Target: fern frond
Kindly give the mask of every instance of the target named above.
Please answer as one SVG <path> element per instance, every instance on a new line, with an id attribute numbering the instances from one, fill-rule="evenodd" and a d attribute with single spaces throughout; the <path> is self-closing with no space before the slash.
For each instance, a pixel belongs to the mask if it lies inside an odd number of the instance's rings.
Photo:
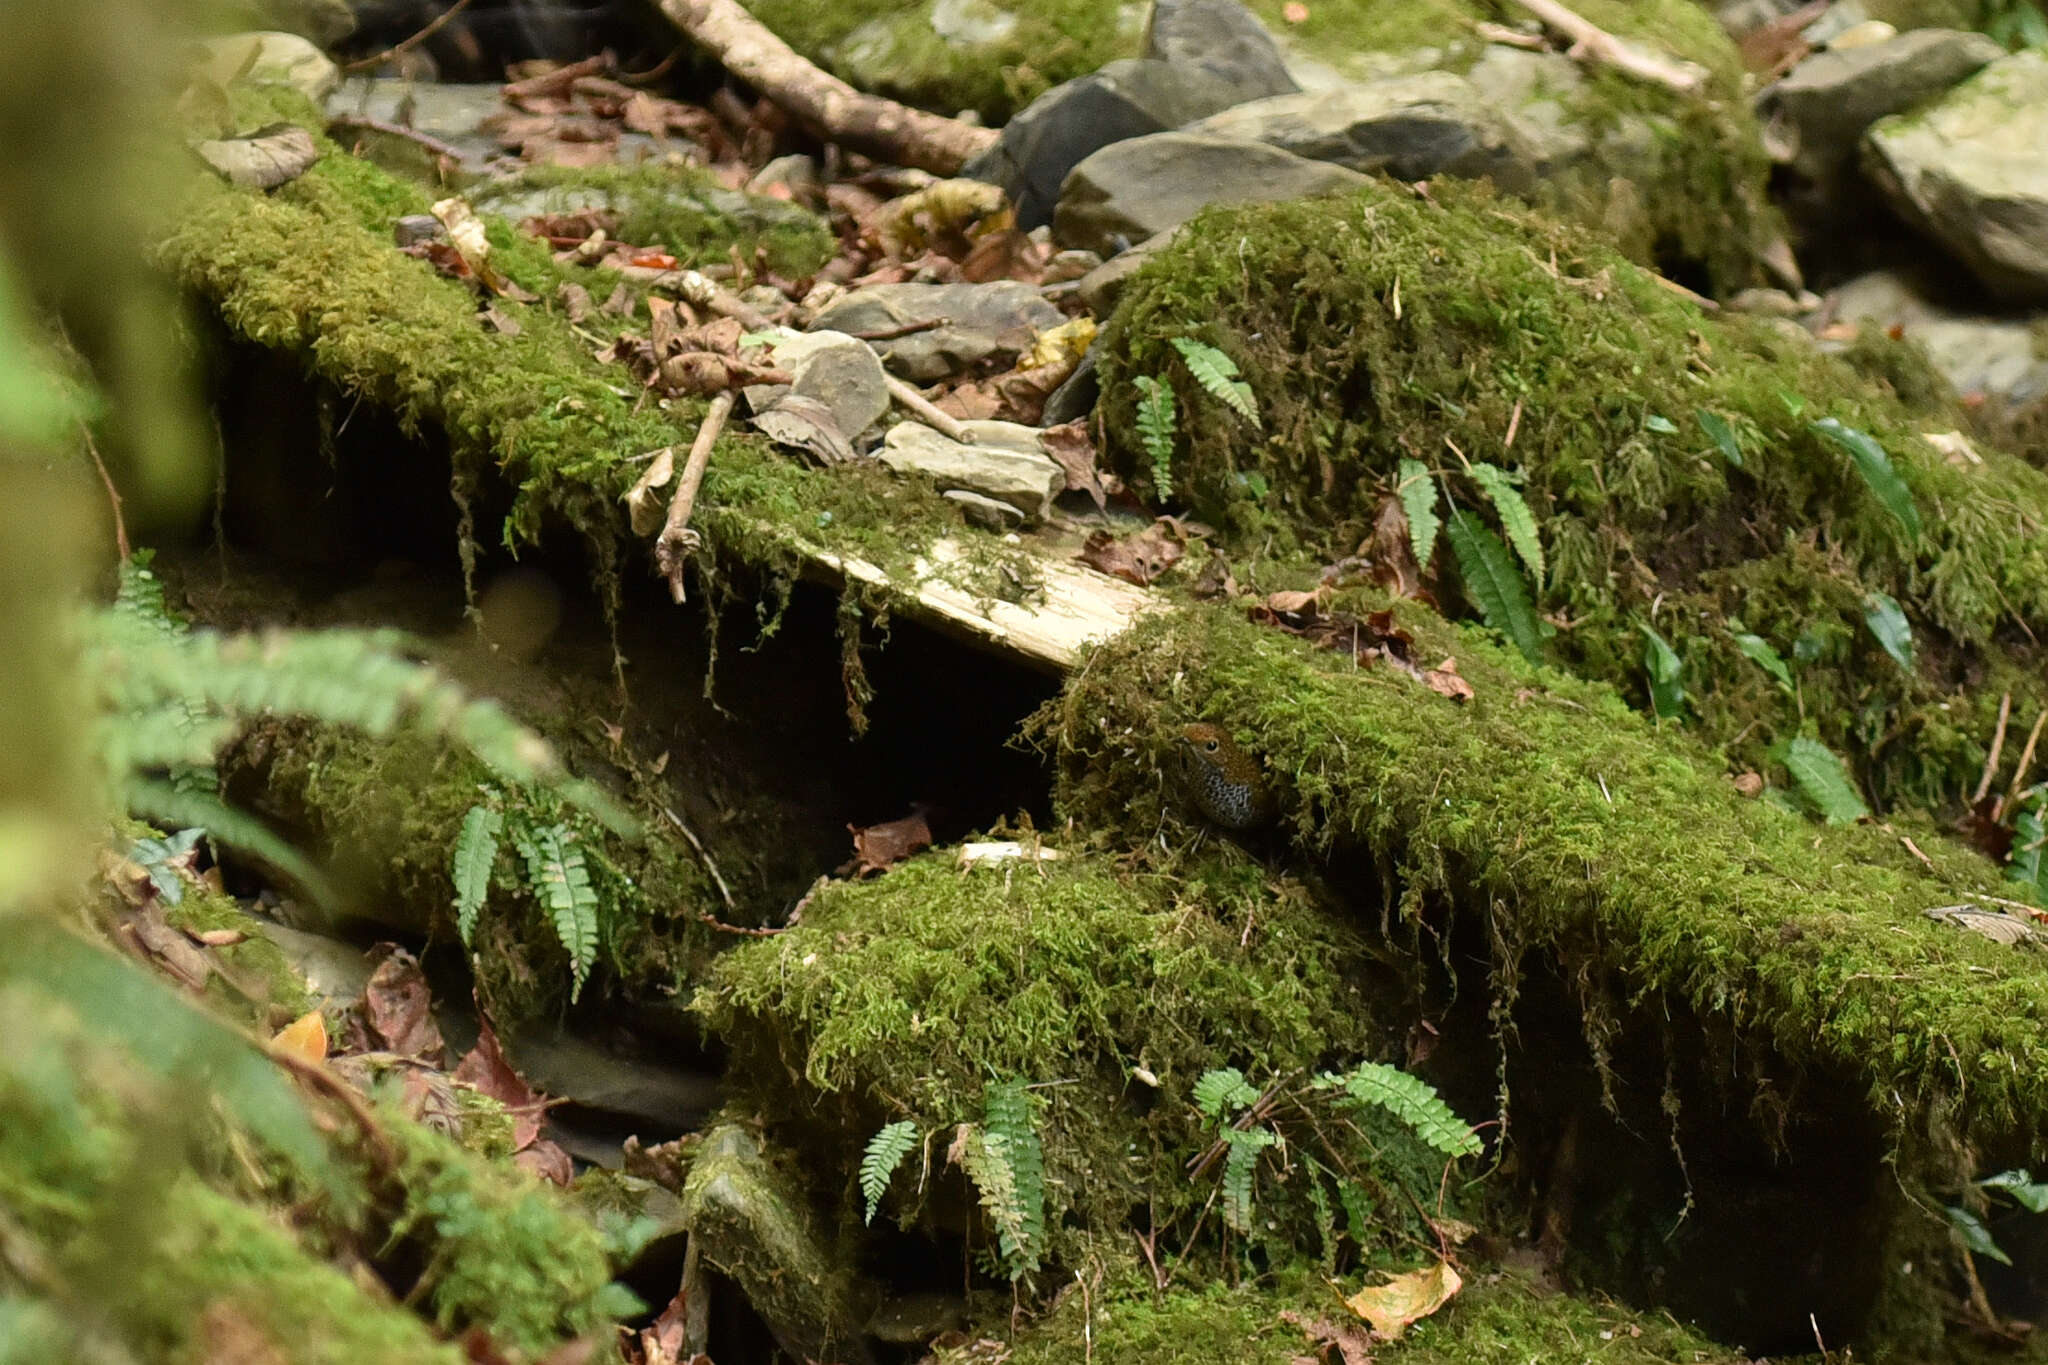
<path id="1" fill-rule="evenodd" d="M 1779 754 L 1800 792 L 1828 824 L 1851 824 L 1869 815 L 1870 811 L 1853 785 L 1839 756 L 1822 743 L 1805 736 L 1798 736 L 1786 743 Z"/>
<path id="2" fill-rule="evenodd" d="M 332 905 L 337 897 L 331 884 L 304 856 L 255 818 L 225 803 L 212 793 L 182 790 L 168 781 L 150 779 L 128 781 L 121 794 L 131 813 L 170 829 L 199 828 L 219 842 L 264 859 L 301 884 L 315 899 Z"/>
<path id="3" fill-rule="evenodd" d="M 1234 1067 L 1206 1071 L 1197 1081 L 1193 1089 L 1193 1101 L 1202 1114 L 1213 1122 L 1220 1122 L 1258 1099 L 1258 1091 L 1248 1084 L 1240 1071 Z"/>
<path id="4" fill-rule="evenodd" d="M 499 838 L 504 822 L 503 814 L 496 808 L 480 803 L 466 813 L 451 855 L 451 877 L 455 890 L 454 908 L 459 936 L 465 946 L 470 945 L 477 916 L 487 898 L 492 871 L 497 857 Z"/>
<path id="5" fill-rule="evenodd" d="M 1156 495 L 1161 502 L 1169 501 L 1173 496 L 1172 459 L 1177 429 L 1177 416 L 1172 388 L 1156 377 L 1140 376 L 1134 382 L 1140 393 L 1135 422 L 1141 443 L 1150 461 Z"/>
<path id="6" fill-rule="evenodd" d="M 1397 494 L 1408 520 L 1411 546 L 1418 568 L 1427 570 L 1441 524 L 1436 509 L 1438 493 L 1426 466 L 1417 459 L 1401 459 L 1398 468 Z"/>
<path id="7" fill-rule="evenodd" d="M 1326 1277 L 1335 1274 L 1338 1247 L 1338 1231 L 1335 1225 L 1334 1213 L 1324 1186 L 1325 1178 L 1335 1182 L 1338 1178 L 1319 1162 L 1311 1157 L 1304 1160 L 1311 1209 L 1314 1214 L 1319 1242 L 1319 1262 Z"/>
<path id="8" fill-rule="evenodd" d="M 1340 1091 L 1354 1105 L 1384 1109 L 1412 1130 L 1421 1140 L 1444 1156 L 1455 1157 L 1477 1154 L 1484 1146 L 1475 1132 L 1461 1121 L 1430 1085 L 1413 1075 L 1384 1064 L 1364 1062 L 1345 1073 L 1322 1073 L 1313 1083 L 1317 1089 Z"/>
<path id="9" fill-rule="evenodd" d="M 1254 428 L 1263 429 L 1253 389 L 1240 378 L 1240 371 L 1231 357 L 1221 350 L 1187 337 L 1175 337 L 1171 342 L 1201 387 L 1252 424 Z"/>
<path id="10" fill-rule="evenodd" d="M 1017 1207 L 1022 1229 L 1021 1251 L 1034 1269 L 1042 1246 L 1045 1190 L 1042 1145 L 1034 1126 L 1030 1095 L 1023 1079 L 988 1085 L 984 1093 L 984 1126 L 1002 1145 L 1014 1178 Z"/>
<path id="11" fill-rule="evenodd" d="M 1037 1268 L 1037 1260 L 1029 1240 L 1012 1159 L 1003 1138 L 980 1127 L 969 1125 L 956 1147 L 960 1161 L 976 1189 L 979 1202 L 995 1230 L 1004 1265 L 1014 1280 Z"/>
<path id="12" fill-rule="evenodd" d="M 1233 1129 L 1225 1131 L 1226 1152 L 1222 1183 L 1221 1211 L 1227 1225 L 1241 1234 L 1250 1234 L 1254 1203 L 1254 1179 L 1258 1157 L 1265 1150 L 1280 1144 L 1280 1136 L 1268 1127 L 1257 1127 L 1243 1130 Z"/>
<path id="13" fill-rule="evenodd" d="M 1541 662 L 1541 636 L 1536 614 L 1525 583 L 1501 542 L 1468 511 L 1454 509 L 1447 524 L 1447 537 L 1456 556 L 1466 589 L 1478 606 L 1487 624 L 1507 635 L 1533 664 Z"/>
<path id="14" fill-rule="evenodd" d="M 1545 558 L 1534 516 L 1520 492 L 1505 471 L 1492 464 L 1481 462 L 1472 465 L 1470 474 L 1496 508 L 1509 541 L 1528 570 L 1533 581 L 1540 586 L 1545 576 Z"/>
<path id="15" fill-rule="evenodd" d="M 870 1224 L 894 1173 L 904 1159 L 917 1145 L 917 1126 L 912 1120 L 900 1120 L 884 1126 L 869 1141 L 859 1168 L 859 1181 L 865 1202 L 864 1222 Z"/>
<path id="16" fill-rule="evenodd" d="M 577 999 L 596 958 L 601 903 L 590 881 L 583 850 L 574 832 L 561 823 L 536 828 L 515 820 L 508 831 L 527 868 L 529 888 L 547 911 L 561 943 L 569 955 L 573 980 L 571 1000 Z"/>

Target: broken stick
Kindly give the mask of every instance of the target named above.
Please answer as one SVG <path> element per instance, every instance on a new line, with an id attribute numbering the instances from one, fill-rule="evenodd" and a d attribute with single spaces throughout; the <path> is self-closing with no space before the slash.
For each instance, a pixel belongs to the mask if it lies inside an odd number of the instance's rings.
<path id="1" fill-rule="evenodd" d="M 759 91 L 821 138 L 877 159 L 951 176 L 995 142 L 997 132 L 863 93 L 818 68 L 793 50 L 735 0 L 658 0 L 660 10 L 676 27 L 719 60 L 727 70 Z"/>
<path id="2" fill-rule="evenodd" d="M 1631 76 L 1667 87 L 1681 93 L 1694 93 L 1703 86 L 1708 74 L 1704 68 L 1690 61 L 1664 59 L 1610 34 L 1555 0 L 1515 0 L 1541 22 L 1573 41 L 1569 54 L 1573 59 L 1603 62 Z"/>
<path id="3" fill-rule="evenodd" d="M 908 383 L 892 375 L 885 375 L 885 383 L 892 398 L 928 425 L 950 439 L 965 444 L 971 444 L 968 434 L 958 419 L 938 408 Z"/>
<path id="4" fill-rule="evenodd" d="M 688 525 L 713 446 L 735 403 L 735 394 L 729 389 L 714 396 L 691 447 L 678 485 L 655 548 L 656 564 L 668 582 L 674 603 L 685 602 L 684 567 L 688 557 L 702 546 L 701 536 Z"/>

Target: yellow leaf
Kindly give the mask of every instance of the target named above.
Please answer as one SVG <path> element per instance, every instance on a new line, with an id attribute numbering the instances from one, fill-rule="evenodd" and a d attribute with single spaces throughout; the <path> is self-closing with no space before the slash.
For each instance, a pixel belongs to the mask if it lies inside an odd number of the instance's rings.
<path id="1" fill-rule="evenodd" d="M 1018 369 L 1029 369 L 1058 364 L 1071 368 L 1077 364 L 1095 339 L 1097 324 L 1092 317 L 1083 316 L 1058 325 L 1039 335 L 1031 348 L 1019 362 Z"/>
<path id="2" fill-rule="evenodd" d="M 324 1061 L 328 1053 L 329 1038 L 324 1018 L 319 1009 L 308 1012 L 278 1032 L 271 1041 L 273 1047 L 312 1062 Z"/>
<path id="3" fill-rule="evenodd" d="M 1370 1325 L 1375 1334 L 1389 1340 L 1397 1339 L 1408 1324 L 1432 1314 L 1458 1292 L 1462 1285 L 1461 1278 L 1448 1262 L 1439 1262 L 1432 1266 L 1395 1276 L 1385 1285 L 1367 1287 L 1346 1299 L 1347 1306 Z"/>

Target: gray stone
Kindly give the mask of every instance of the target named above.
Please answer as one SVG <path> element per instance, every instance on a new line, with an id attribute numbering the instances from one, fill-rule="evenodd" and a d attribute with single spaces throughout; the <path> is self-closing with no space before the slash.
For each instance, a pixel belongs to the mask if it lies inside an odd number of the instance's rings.
<path id="1" fill-rule="evenodd" d="M 1529 51 L 1502 44 L 1489 44 L 1464 75 L 1486 106 L 1509 115 L 1542 176 L 1592 156 L 1598 143 L 1581 120 L 1574 117 L 1569 106 L 1584 96 L 1585 78 L 1578 64 L 1560 52 Z M 1619 114 L 1617 128 L 1635 117 Z"/>
<path id="2" fill-rule="evenodd" d="M 1293 199 L 1364 186 L 1369 179 L 1344 167 L 1303 158 L 1259 142 L 1188 132 L 1167 132 L 1116 143 L 1089 156 L 1068 176 L 1055 218 L 1054 236 L 1062 246 L 1098 250 L 1106 255 L 1120 246 L 1139 242 L 1180 224 L 1209 204 Z"/>
<path id="3" fill-rule="evenodd" d="M 1126 282 L 1154 256 L 1172 242 L 1178 232 L 1178 226 L 1148 238 L 1129 250 L 1117 254 L 1077 282 L 1076 293 L 1083 306 L 1097 317 L 1106 319 L 1114 309 Z"/>
<path id="4" fill-rule="evenodd" d="M 441 221 L 430 214 L 409 214 L 396 219 L 393 225 L 394 242 L 398 247 L 403 248 L 423 243 L 447 240 L 447 231 Z"/>
<path id="5" fill-rule="evenodd" d="M 1018 26 L 1018 16 L 987 0 L 933 0 L 930 11 L 930 25 L 933 33 L 950 44 L 968 48 L 989 46 L 1007 40 Z"/>
<path id="6" fill-rule="evenodd" d="M 1072 373 L 1048 396 L 1040 418 L 1048 428 L 1088 416 L 1094 409 L 1101 395 L 1098 368 L 1099 338 L 1086 351 Z"/>
<path id="7" fill-rule="evenodd" d="M 1002 186 L 1016 207 L 1018 225 L 1026 230 L 1051 222 L 1064 177 L 1082 160 L 1100 148 L 1128 138 L 1169 130 L 1229 107 L 1243 97 L 1223 79 L 1192 67 L 1180 67 L 1156 60 L 1122 59 L 1047 91 L 1008 122 L 995 144 L 963 169 L 963 176 Z"/>
<path id="8" fill-rule="evenodd" d="M 752 411 L 762 413 L 787 391 L 818 400 L 830 410 L 840 432 L 854 442 L 887 413 L 890 403 L 886 375 L 879 359 L 866 343 L 837 331 L 821 330 L 778 337 L 770 345 L 776 366 L 792 374 L 793 385 L 750 385 L 744 391 Z"/>
<path id="9" fill-rule="evenodd" d="M 256 923 L 262 935 L 276 945 L 322 1005 L 347 1006 L 361 999 L 373 969 L 361 947 L 345 941 L 259 918 Z"/>
<path id="10" fill-rule="evenodd" d="M 873 1311 L 856 1312 L 853 1275 L 835 1259 L 801 1192 L 763 1150 L 760 1140 L 738 1123 L 722 1123 L 707 1131 L 690 1167 L 682 1195 L 684 1214 L 705 1258 L 737 1285 L 751 1308 L 759 1314 L 783 1349 L 797 1360 L 836 1360 L 848 1365 L 866 1365 L 872 1359 L 861 1331 Z"/>
<path id="11" fill-rule="evenodd" d="M 1208 73 L 1226 80 L 1243 101 L 1296 92 L 1301 88 L 1289 74 L 1273 37 L 1250 11 L 1235 0 L 1155 0 L 1145 34 L 1142 55 Z"/>
<path id="12" fill-rule="evenodd" d="M 448 145 L 458 153 L 460 170 L 470 175 L 482 174 L 492 162 L 505 156 L 496 136 L 486 128 L 486 120 L 505 113 L 500 84 L 425 83 L 397 78 L 352 78 L 346 93 L 329 113 L 357 115 L 389 122 L 407 121 L 407 126 Z"/>
<path id="13" fill-rule="evenodd" d="M 295 33 L 258 31 L 207 39 L 201 44 L 205 52 L 202 72 L 223 86 L 235 80 L 256 84 L 285 84 L 297 88 L 317 104 L 322 102 L 340 85 L 340 70 L 314 43 Z"/>
<path id="14" fill-rule="evenodd" d="M 1041 286 L 1045 287 L 1079 280 L 1102 264 L 1102 257 L 1096 252 L 1084 250 L 1067 250 L 1058 252 L 1049 259 L 1041 277 Z"/>
<path id="15" fill-rule="evenodd" d="M 853 333 L 879 333 L 922 323 L 939 324 L 872 343 L 888 370 L 906 379 L 927 384 L 982 365 L 1009 366 L 1043 332 L 1066 321 L 1060 311 L 1044 300 L 1035 287 L 1011 280 L 981 284 L 886 284 L 853 291 L 825 308 L 814 319 L 814 328 Z"/>
<path id="16" fill-rule="evenodd" d="M 1407 182 L 1439 174 L 1490 179 L 1501 189 L 1519 194 L 1535 185 L 1536 163 L 1527 141 L 1509 118 L 1487 104 L 1475 87 L 1460 75 L 1437 71 L 1326 91 L 1283 95 L 1243 104 L 1191 125 L 1186 132 L 1260 142 L 1315 161 L 1331 162 L 1365 173 L 1385 172 Z"/>
<path id="17" fill-rule="evenodd" d="M 816 159 L 804 154 L 792 153 L 773 158 L 749 179 L 745 187 L 751 194 L 763 194 L 776 185 L 783 186 L 800 199 L 811 199 L 822 192 L 822 180 Z"/>
<path id="18" fill-rule="evenodd" d="M 506 1057 L 536 1090 L 631 1124 L 648 1141 L 661 1141 L 699 1127 L 719 1103 L 719 1083 L 715 1075 L 666 1066 L 640 1059 L 615 1056 L 591 1041 L 564 1033 L 533 1028 L 505 1040 Z"/>
<path id="19" fill-rule="evenodd" d="M 2035 325 L 2024 319 L 1976 317 L 1954 312 L 1926 300 L 1903 277 L 1887 272 L 1872 272 L 1843 285 L 1832 294 L 1839 318 L 1882 329 L 1898 328 L 1903 337 L 1921 344 L 1936 369 L 1962 394 L 1981 393 L 2017 407 L 2048 396 L 2048 356 L 2037 347 Z"/>
<path id="20" fill-rule="evenodd" d="M 882 463 L 899 472 L 918 472 L 928 477 L 942 490 L 964 490 L 1007 504 L 1028 519 L 1041 520 L 1047 515 L 1052 499 L 1064 485 L 1064 477 L 1058 465 L 1041 451 L 963 444 L 917 422 L 903 422 L 891 428 L 878 455 Z"/>
<path id="21" fill-rule="evenodd" d="M 1902 217 L 1948 249 L 2002 302 L 2048 302 L 2048 52 L 2036 49 L 2002 57 L 1925 109 L 1880 120 L 1865 133 L 1864 166 Z"/>
<path id="22" fill-rule="evenodd" d="M 1832 50 L 1816 54 L 1758 95 L 1757 110 L 1792 148 L 1790 164 L 1795 173 L 1814 182 L 1831 182 L 1853 172 L 1858 140 L 1871 123 L 1948 90 L 2002 55 L 2001 47 L 1983 34 L 1922 28 L 1871 46 Z"/>

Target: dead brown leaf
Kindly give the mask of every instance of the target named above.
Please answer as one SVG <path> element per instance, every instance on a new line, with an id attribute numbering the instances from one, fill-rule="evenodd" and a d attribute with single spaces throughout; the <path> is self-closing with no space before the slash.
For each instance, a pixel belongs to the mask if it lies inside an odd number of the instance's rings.
<path id="1" fill-rule="evenodd" d="M 235 184 L 267 191 L 294 180 L 319 160 L 321 155 L 309 131 L 290 123 L 275 123 L 239 137 L 196 141 L 193 145 L 195 152 L 225 179 Z"/>
<path id="2" fill-rule="evenodd" d="M 485 306 L 481 312 L 481 317 L 489 329 L 503 335 L 516 336 L 522 332 L 523 328 L 519 322 L 496 304 L 492 303 Z"/>
<path id="3" fill-rule="evenodd" d="M 271 1045 L 309 1062 L 321 1062 L 326 1059 L 329 1049 L 329 1036 L 323 1013 L 318 1008 L 311 1010 L 277 1032 L 271 1040 Z"/>
<path id="4" fill-rule="evenodd" d="M 1422 675 L 1425 684 L 1440 695 L 1461 703 L 1473 699 L 1476 694 L 1470 683 L 1461 676 L 1457 670 L 1455 658 L 1446 658 L 1436 668 L 1425 670 Z"/>
<path id="5" fill-rule="evenodd" d="M 1176 563 L 1185 553 L 1182 542 L 1174 538 L 1168 527 L 1157 521 L 1143 531 L 1119 539 L 1106 530 L 1097 530 L 1089 536 L 1078 556 L 1081 561 L 1098 570 L 1141 586 L 1149 585 Z"/>
<path id="6" fill-rule="evenodd" d="M 1332 1361 L 1332 1365 L 1369 1365 L 1372 1360 L 1371 1339 L 1367 1332 L 1355 1323 L 1339 1323 L 1290 1310 L 1282 1310 L 1281 1319 L 1299 1328 L 1311 1339 L 1317 1349 L 1316 1361 Z"/>
<path id="7" fill-rule="evenodd" d="M 1229 562 L 1221 551 L 1212 546 L 1210 559 L 1192 583 L 1191 590 L 1196 597 L 1206 600 L 1224 600 L 1237 596 L 1240 590 Z"/>
<path id="8" fill-rule="evenodd" d="M 124 926 L 132 940 L 147 958 L 195 992 L 203 990 L 214 972 L 214 960 L 182 933 L 165 922 L 162 902 L 151 897 L 137 907 Z"/>
<path id="9" fill-rule="evenodd" d="M 1086 419 L 1075 420 L 1040 430 L 1040 445 L 1061 468 L 1066 490 L 1086 492 L 1099 510 L 1106 509 L 1107 498 L 1122 490 L 1118 478 L 1100 468 L 1094 441 L 1088 432 Z"/>
<path id="10" fill-rule="evenodd" d="M 194 931 L 187 929 L 186 935 L 202 946 L 213 948 L 233 946 L 249 940 L 250 936 L 247 932 L 236 929 L 217 929 Z"/>
<path id="11" fill-rule="evenodd" d="M 505 1056 L 492 1024 L 486 1019 L 481 1021 L 477 1043 L 458 1065 L 454 1073 L 455 1078 L 474 1087 L 477 1091 L 506 1105 L 514 1120 L 514 1148 L 519 1151 L 534 1143 L 538 1137 L 545 1105 L 544 1098 L 530 1087 L 511 1065 Z"/>
<path id="12" fill-rule="evenodd" d="M 445 1044 L 433 1017 L 431 992 L 416 957 L 396 945 L 382 944 L 375 951 L 384 953 L 366 984 L 362 1006 L 364 1020 L 385 1049 L 402 1056 L 439 1061 Z"/>
<path id="13" fill-rule="evenodd" d="M 1424 585 L 1424 570 L 1415 561 L 1408 518 L 1397 496 L 1384 497 L 1376 516 L 1373 536 L 1360 548 L 1360 555 L 1369 556 L 1372 578 L 1395 597 L 1416 599 L 1435 607 L 1435 599 Z"/>
<path id="14" fill-rule="evenodd" d="M 570 282 L 562 282 L 557 291 L 557 302 L 562 306 L 566 319 L 573 325 L 581 325 L 588 321 L 596 306 L 587 289 L 580 285 Z"/>
<path id="15" fill-rule="evenodd" d="M 1737 792 L 1746 798 L 1754 799 L 1762 795 L 1766 785 L 1765 780 L 1758 772 L 1746 771 L 1733 777 L 1733 782 Z"/>
<path id="16" fill-rule="evenodd" d="M 1387 1284 L 1362 1289 L 1345 1300 L 1354 1313 L 1369 1323 L 1375 1335 L 1386 1340 L 1398 1339 L 1408 1325 L 1435 1312 L 1460 1290 L 1463 1280 L 1448 1262 L 1439 1261 L 1422 1269 L 1391 1276 Z"/>
<path id="17" fill-rule="evenodd" d="M 539 1178 L 564 1187 L 572 1183 L 574 1175 L 573 1162 L 565 1150 L 553 1141 L 540 1139 L 517 1151 L 514 1156 L 514 1164 Z"/>
<path id="18" fill-rule="evenodd" d="M 965 282 L 982 283 L 998 280 L 1014 280 L 1030 284 L 1039 284 L 1052 253 L 1051 245 L 1037 242 L 1013 226 L 981 233 L 960 261 L 960 277 Z"/>
<path id="19" fill-rule="evenodd" d="M 858 877 L 883 870 L 931 844 L 933 838 L 922 809 L 914 809 L 908 816 L 868 827 L 846 826 L 853 837 L 856 857 L 850 868 L 850 875 Z"/>

